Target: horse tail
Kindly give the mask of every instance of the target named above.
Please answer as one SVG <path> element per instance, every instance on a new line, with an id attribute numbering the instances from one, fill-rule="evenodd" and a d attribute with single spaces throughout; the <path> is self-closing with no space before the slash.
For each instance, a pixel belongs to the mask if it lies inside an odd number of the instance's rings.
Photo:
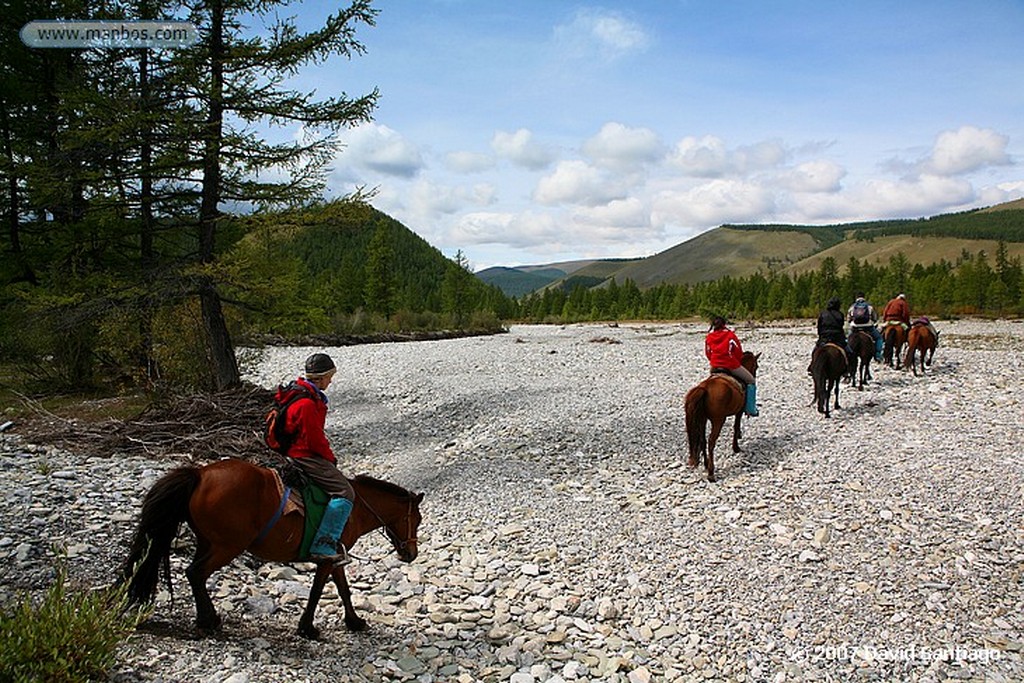
<path id="1" fill-rule="evenodd" d="M 177 535 L 181 523 L 189 519 L 189 502 L 200 481 L 201 474 L 197 467 L 185 466 L 172 470 L 159 479 L 147 493 L 143 501 L 139 522 L 134 534 L 128 555 L 120 569 L 120 583 L 128 582 L 127 595 L 130 604 L 139 604 L 151 601 L 156 595 L 161 565 L 170 590 L 169 558 L 171 545 Z"/>
<path id="2" fill-rule="evenodd" d="M 687 394 L 685 404 L 685 418 L 690 456 L 699 459 L 706 450 L 706 432 L 705 428 L 707 419 L 706 402 L 706 388 L 702 385 L 698 385 Z"/>

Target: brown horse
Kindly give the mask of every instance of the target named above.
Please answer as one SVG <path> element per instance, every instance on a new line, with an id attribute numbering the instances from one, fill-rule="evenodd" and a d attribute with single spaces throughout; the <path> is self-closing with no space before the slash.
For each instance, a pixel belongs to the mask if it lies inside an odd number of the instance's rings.
<path id="1" fill-rule="evenodd" d="M 830 418 L 830 399 L 833 392 L 835 396 L 834 405 L 835 410 L 840 408 L 839 400 L 840 380 L 847 372 L 848 366 L 846 350 L 831 342 L 815 348 L 812 354 L 812 359 L 810 369 L 814 384 L 814 395 L 818 412 Z"/>
<path id="2" fill-rule="evenodd" d="M 740 452 L 741 421 L 745 404 L 745 388 L 741 382 L 723 374 L 714 374 L 688 391 L 685 398 L 685 419 L 689 448 L 689 467 L 697 467 L 702 456 L 706 467 L 708 481 L 715 482 L 714 459 L 714 448 L 726 418 L 735 414 L 732 448 L 734 453 Z M 759 355 L 744 351 L 741 364 L 756 377 Z M 706 435 L 706 425 L 709 420 L 711 424 L 710 435 Z"/>
<path id="3" fill-rule="evenodd" d="M 901 353 L 907 339 L 907 333 L 902 323 L 895 321 L 890 321 L 885 324 L 882 333 L 884 342 L 883 353 L 883 361 L 886 366 L 897 369 L 900 369 L 902 365 Z"/>
<path id="4" fill-rule="evenodd" d="M 925 373 L 926 359 L 927 354 L 927 366 L 931 365 L 937 341 L 928 326 L 924 324 L 914 324 L 908 334 L 907 350 L 904 362 L 904 370 L 910 368 L 916 377 L 918 374 L 917 365 L 914 360 L 919 359 L 921 374 Z"/>
<path id="5" fill-rule="evenodd" d="M 853 353 L 853 360 L 848 373 L 852 385 L 863 391 L 864 384 L 872 378 L 869 367 L 875 352 L 875 343 L 873 337 L 868 333 L 854 328 L 848 337 L 848 344 Z"/>
<path id="6" fill-rule="evenodd" d="M 286 511 L 274 471 L 237 459 L 226 459 L 202 466 L 185 466 L 171 470 L 155 483 L 143 500 L 141 517 L 121 572 L 122 581 L 128 581 L 128 599 L 135 604 L 151 601 L 155 597 L 161 565 L 170 585 L 169 555 L 181 523 L 186 522 L 196 536 L 196 551 L 186 573 L 196 603 L 198 628 L 203 632 L 215 631 L 221 624 L 206 587 L 207 578 L 246 550 L 258 557 L 277 562 L 298 561 L 305 523 L 301 511 Z M 424 494 L 414 494 L 398 486 L 366 475 L 351 479 L 355 494 L 354 505 L 341 540 L 350 549 L 360 537 L 381 527 L 402 561 L 411 562 L 417 557 L 417 530 L 422 518 L 418 508 Z M 318 564 L 306 606 L 297 628 L 300 635 L 316 639 L 320 632 L 313 625 L 314 612 L 328 578 L 333 579 L 344 605 L 346 626 L 351 630 L 363 630 L 367 623 L 355 613 L 343 565 L 336 567 L 327 561 Z"/>

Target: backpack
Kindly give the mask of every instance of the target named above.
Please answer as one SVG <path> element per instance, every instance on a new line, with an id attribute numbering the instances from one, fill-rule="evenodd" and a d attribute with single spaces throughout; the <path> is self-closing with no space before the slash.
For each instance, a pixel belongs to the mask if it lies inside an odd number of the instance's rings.
<path id="1" fill-rule="evenodd" d="M 306 388 L 292 380 L 287 386 L 279 386 L 274 399 L 274 404 L 265 415 L 264 442 L 273 450 L 286 456 L 294 440 L 294 434 L 289 433 L 286 428 L 286 416 L 288 408 L 297 401 L 306 398 L 313 398 Z M 283 402 L 278 398 L 283 397 Z"/>
<path id="2" fill-rule="evenodd" d="M 852 310 L 852 322 L 856 324 L 863 324 L 871 322 L 869 305 L 863 301 L 859 301 L 854 304 Z"/>

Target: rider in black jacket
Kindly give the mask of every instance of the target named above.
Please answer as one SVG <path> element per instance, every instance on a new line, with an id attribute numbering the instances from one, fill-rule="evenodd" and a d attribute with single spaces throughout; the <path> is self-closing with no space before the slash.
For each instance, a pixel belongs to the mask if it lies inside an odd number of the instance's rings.
<path id="1" fill-rule="evenodd" d="M 842 303 L 838 297 L 834 297 L 827 303 L 827 308 L 820 313 L 817 320 L 818 346 L 828 343 L 833 343 L 845 348 L 847 344 L 847 339 L 844 331 L 845 317 L 840 308 Z"/>
<path id="2" fill-rule="evenodd" d="M 845 314 L 840 310 L 841 300 L 837 297 L 833 297 L 828 301 L 826 309 L 819 314 L 817 321 L 817 327 L 818 339 L 815 347 L 815 351 L 824 344 L 831 343 L 838 345 L 846 351 L 848 363 L 852 358 L 853 354 L 847 343 L 847 338 L 844 330 L 845 320 Z M 808 366 L 808 375 L 812 371 Z"/>

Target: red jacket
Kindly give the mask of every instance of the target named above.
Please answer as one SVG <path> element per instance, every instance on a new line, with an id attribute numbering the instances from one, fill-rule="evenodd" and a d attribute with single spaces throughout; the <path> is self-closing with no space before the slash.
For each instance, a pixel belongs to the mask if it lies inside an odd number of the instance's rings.
<path id="1" fill-rule="evenodd" d="M 321 391 L 303 377 L 296 380 L 311 396 L 298 400 L 288 407 L 285 426 L 287 432 L 295 436 L 288 451 L 288 456 L 296 458 L 309 457 L 320 457 L 332 463 L 337 462 L 325 434 L 325 426 L 327 410 L 326 400 Z"/>
<path id="2" fill-rule="evenodd" d="M 734 369 L 740 367 L 743 353 L 741 345 L 734 332 L 726 327 L 718 330 L 713 330 L 705 338 L 705 353 L 710 362 L 712 368 Z"/>
<path id="3" fill-rule="evenodd" d="M 910 311 L 908 303 L 903 299 L 897 297 L 888 302 L 883 311 L 883 321 L 896 320 L 908 325 L 910 324 Z"/>

